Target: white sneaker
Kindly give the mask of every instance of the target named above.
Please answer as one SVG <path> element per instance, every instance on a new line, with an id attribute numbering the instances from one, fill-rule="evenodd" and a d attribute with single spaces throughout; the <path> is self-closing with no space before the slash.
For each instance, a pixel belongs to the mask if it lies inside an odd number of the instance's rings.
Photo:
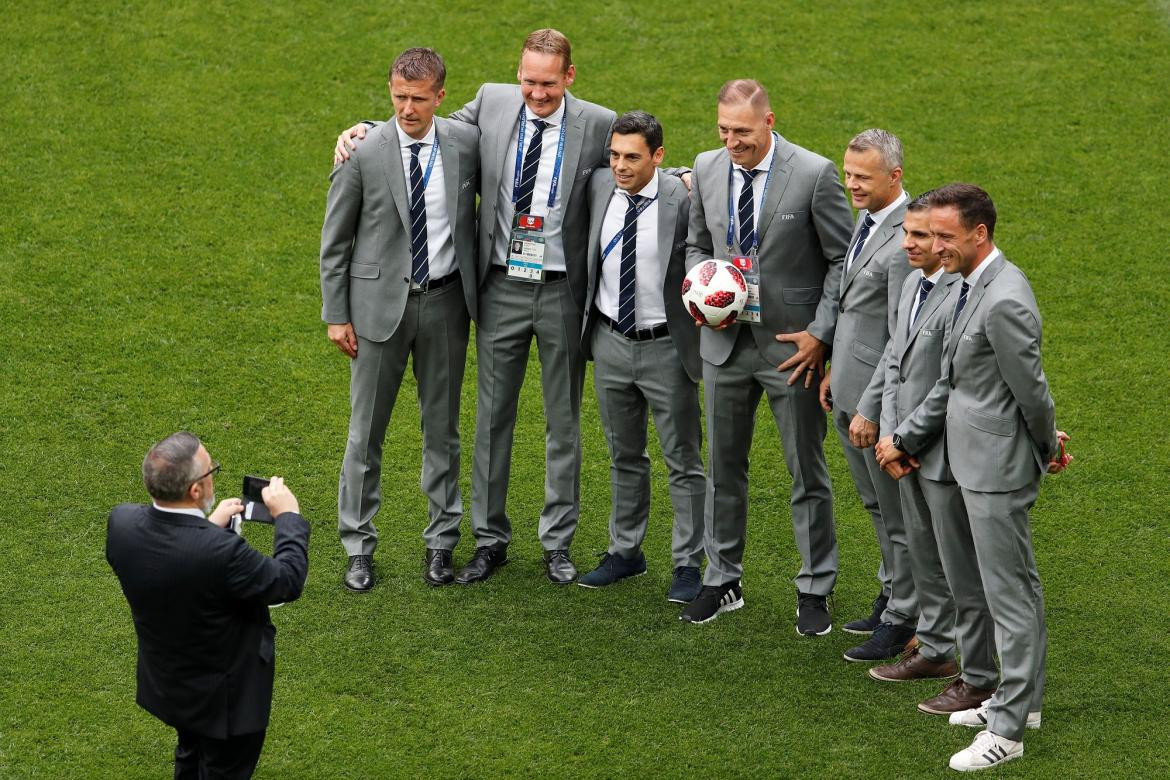
<path id="1" fill-rule="evenodd" d="M 987 724 L 987 702 L 979 707 L 949 714 L 949 724 L 984 729 Z M 1041 728 L 1042 716 L 1040 711 L 1028 712 L 1026 723 L 1026 728 L 1035 730 Z"/>
<path id="2" fill-rule="evenodd" d="M 980 732 L 969 747 L 953 755 L 949 762 L 950 768 L 960 771 L 976 771 L 999 765 L 1023 755 L 1023 743 L 1002 738 L 986 730 Z"/>

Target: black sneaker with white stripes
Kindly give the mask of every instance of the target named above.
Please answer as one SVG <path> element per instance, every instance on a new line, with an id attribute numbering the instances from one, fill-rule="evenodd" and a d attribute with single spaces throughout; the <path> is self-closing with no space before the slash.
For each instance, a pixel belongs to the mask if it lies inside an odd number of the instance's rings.
<path id="1" fill-rule="evenodd" d="M 698 624 L 706 623 L 715 619 L 719 614 L 736 610 L 744 605 L 742 590 L 738 580 L 719 586 L 704 586 L 697 597 L 681 612 L 679 617 L 681 621 Z"/>

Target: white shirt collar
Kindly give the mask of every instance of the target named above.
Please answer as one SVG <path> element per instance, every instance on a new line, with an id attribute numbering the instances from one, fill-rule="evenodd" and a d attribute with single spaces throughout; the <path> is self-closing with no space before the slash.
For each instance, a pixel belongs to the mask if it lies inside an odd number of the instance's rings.
<path id="1" fill-rule="evenodd" d="M 190 515 L 197 517 L 201 519 L 206 519 L 205 515 L 200 509 L 193 507 L 162 507 L 156 502 L 152 502 L 154 508 L 160 511 L 165 512 Z"/>
<path id="2" fill-rule="evenodd" d="M 868 216 L 872 219 L 875 228 L 880 226 L 889 215 L 893 211 L 902 203 L 908 199 L 908 195 L 902 189 L 898 197 L 885 207 L 875 212 L 870 212 Z"/>
<path id="3" fill-rule="evenodd" d="M 659 188 L 658 181 L 658 170 L 656 169 L 649 182 L 640 190 L 631 194 L 648 198 L 652 198 L 657 196 Z M 627 192 L 619 187 L 615 187 L 615 193 L 619 195 L 627 195 Z"/>
<path id="4" fill-rule="evenodd" d="M 997 246 L 964 280 L 972 289 L 975 286 L 983 271 L 1001 254 Z"/>
<path id="5" fill-rule="evenodd" d="M 770 170 L 776 149 L 775 138 L 775 133 L 769 132 L 769 149 L 760 162 L 755 165 L 751 170 L 759 170 L 766 171 Z M 743 166 L 733 163 L 733 167 L 738 170 L 744 170 Z"/>
<path id="6" fill-rule="evenodd" d="M 408 147 L 415 143 L 420 143 L 427 147 L 435 143 L 436 123 L 433 118 L 431 125 L 426 134 L 422 139 L 416 139 L 407 134 L 398 124 L 397 119 L 395 119 L 395 125 L 399 138 L 401 147 Z"/>
<path id="7" fill-rule="evenodd" d="M 566 98 L 562 97 L 561 103 L 555 111 L 550 115 L 546 117 L 538 117 L 525 103 L 525 117 L 526 121 L 530 121 L 538 119 L 547 122 L 550 126 L 559 127 L 563 120 L 565 112 Z"/>

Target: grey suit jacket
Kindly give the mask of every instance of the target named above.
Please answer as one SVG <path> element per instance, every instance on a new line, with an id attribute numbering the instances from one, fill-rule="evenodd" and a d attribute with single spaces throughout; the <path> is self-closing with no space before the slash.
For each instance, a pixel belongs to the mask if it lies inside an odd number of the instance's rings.
<path id="1" fill-rule="evenodd" d="M 904 280 L 899 299 L 894 330 L 884 352 L 882 365 L 875 374 L 866 393 L 879 392 L 882 396 L 880 415 L 880 437 L 892 434 L 900 423 L 922 402 L 939 379 L 946 333 L 954 310 L 961 278 L 958 274 L 944 274 L 928 295 L 911 330 L 910 318 L 918 290 L 920 274 L 911 274 Z M 935 481 L 954 481 L 946 461 L 943 436 L 939 435 L 915 454 L 921 464 L 920 474 Z"/>
<path id="2" fill-rule="evenodd" d="M 589 224 L 586 198 L 589 177 L 596 168 L 607 166 L 608 140 L 616 114 L 609 109 L 578 99 L 565 92 L 565 120 L 567 124 L 559 199 L 563 214 L 561 238 L 571 290 L 579 310 L 584 311 L 587 282 L 586 244 Z M 519 84 L 489 84 L 482 85 L 474 99 L 452 114 L 451 118 L 477 125 L 480 129 L 479 147 L 481 160 L 479 240 L 479 276 L 481 284 L 488 272 L 497 228 L 495 214 L 498 207 L 501 179 L 510 179 L 513 173 L 504 169 L 523 101 Z"/>
<path id="3" fill-rule="evenodd" d="M 893 210 L 869 236 L 859 255 L 842 278 L 838 315 L 831 357 L 831 389 L 834 405 L 850 415 L 859 412 L 868 420 L 878 422 L 881 411 L 881 388 L 866 392 L 874 376 L 881 374 L 880 363 L 887 342 L 896 325 L 899 298 L 903 281 L 911 269 L 902 245 L 902 225 L 906 209 L 904 202 Z M 867 211 L 860 212 L 846 258 L 852 250 Z"/>
<path id="4" fill-rule="evenodd" d="M 909 453 L 916 453 L 945 426 L 947 458 L 956 481 L 966 489 L 983 492 L 1003 492 L 1021 489 L 1041 476 L 1058 449 L 1053 402 L 1041 363 L 1041 321 L 1036 301 L 1024 273 L 1000 255 L 985 269 L 972 289 L 944 349 L 941 376 L 926 398 L 896 429 Z"/>
<path id="5" fill-rule="evenodd" d="M 687 190 L 680 180 L 659 170 L 656 174 L 659 188 L 658 213 L 658 251 L 666 259 L 666 272 L 662 289 L 669 332 L 687 374 L 697 383 L 702 377 L 698 329 L 682 302 L 681 288 L 686 272 L 686 242 L 690 202 Z M 615 183 L 611 170 L 607 166 L 592 173 L 589 192 L 590 222 L 588 253 L 588 286 L 581 348 L 587 359 L 592 359 L 591 337 L 597 318 L 593 303 L 600 280 L 601 232 L 605 214 L 615 189 Z M 614 262 L 615 251 L 607 262 Z"/>
<path id="6" fill-rule="evenodd" d="M 384 123 L 357 145 L 349 162 L 333 168 L 322 233 L 320 263 L 323 304 L 322 320 L 334 324 L 351 322 L 357 334 L 373 342 L 390 339 L 401 320 L 410 286 L 411 260 L 408 182 L 402 164 L 397 128 L 392 121 Z M 474 126 L 436 117 L 434 121 L 443 167 L 448 210 L 456 258 L 468 310 L 473 320 L 477 315 L 477 275 L 475 261 L 475 197 L 477 189 L 479 131 Z"/>
<path id="7" fill-rule="evenodd" d="M 834 163 L 779 137 L 773 163 L 774 169 L 766 200 L 757 217 L 762 324 L 749 326 L 758 348 L 768 361 L 778 365 L 795 353 L 795 345 L 775 341 L 776 333 L 806 331 L 827 344 L 832 344 L 836 321 L 843 260 L 851 232 L 852 216 Z M 726 237 L 728 225 L 728 174 L 730 159 L 725 148 L 698 154 L 693 171 L 687 257 L 688 268 L 712 256 L 726 259 Z M 741 323 L 721 331 L 702 327 L 700 347 L 703 360 L 719 366 L 730 356 Z"/>

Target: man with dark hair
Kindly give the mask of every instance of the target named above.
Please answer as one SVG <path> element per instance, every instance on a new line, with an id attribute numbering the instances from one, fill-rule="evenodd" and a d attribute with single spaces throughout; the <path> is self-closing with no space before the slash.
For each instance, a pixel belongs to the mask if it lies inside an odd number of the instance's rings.
<path id="1" fill-rule="evenodd" d="M 1061 454 L 1067 435 L 1056 429 L 1053 402 L 1040 360 L 1041 323 L 1037 302 L 1023 272 L 1008 261 L 994 244 L 996 209 L 987 193 L 972 184 L 951 184 L 932 192 L 929 225 L 945 268 L 964 277 L 953 297 L 950 333 L 942 353 L 942 374 L 923 401 L 877 447 L 881 465 L 900 477 L 920 463 L 915 457 L 942 435 L 948 464 L 960 489 L 970 526 L 980 574 L 995 629 L 996 648 L 1002 665 L 999 688 L 983 706 L 951 714 L 950 723 L 984 728 L 967 749 L 951 756 L 950 767 L 964 771 L 984 769 L 1021 756 L 1024 729 L 1039 727 L 1045 675 L 1046 633 L 1042 590 L 1032 547 L 1029 512 L 1037 497 L 1043 473 L 1063 470 L 1069 461 Z"/>
<path id="2" fill-rule="evenodd" d="M 473 464 L 472 526 L 477 546 L 471 560 L 458 574 L 457 581 L 465 584 L 485 579 L 506 562 L 512 531 L 506 508 L 517 406 L 533 338 L 538 345 L 546 427 L 545 503 L 538 522 L 548 580 L 556 584 L 571 584 L 578 574 L 568 552 L 579 520 L 581 450 L 579 421 L 584 372 L 580 341 L 587 283 L 588 175 L 604 164 L 606 144 L 615 113 L 567 93 L 576 76 L 568 38 L 554 29 L 531 32 L 522 46 L 516 84 L 484 84 L 474 99 L 450 117 L 479 127 L 481 161 L 477 283 L 479 299 L 476 339 L 478 375 L 476 443 Z M 365 127 L 359 124 L 339 136 L 335 159 L 347 158 L 352 137 L 365 137 Z"/>
<path id="3" fill-rule="evenodd" d="M 263 500 L 275 522 L 274 557 L 261 555 L 228 527 L 232 516 L 244 510 L 238 497 L 215 504 L 214 476 L 219 468 L 196 436 L 180 431 L 150 448 L 141 468 L 153 505 L 122 504 L 114 508 L 108 519 L 106 556 L 129 603 L 138 639 L 137 704 L 176 730 L 175 778 L 250 778 L 260 755 L 269 719 L 274 674 L 275 630 L 268 616 L 268 606 L 298 599 L 306 580 L 309 526 L 300 515 L 297 500 L 278 476 L 263 491 Z"/>
<path id="4" fill-rule="evenodd" d="M 910 270 L 900 236 L 908 197 L 902 187 L 903 149 L 899 139 L 887 131 L 875 128 L 859 132 L 849 143 L 844 155 L 845 185 L 858 214 L 841 281 L 839 309 L 828 373 L 821 382 L 820 397 L 825 411 L 830 412 L 858 494 L 871 517 L 882 555 L 877 577 L 881 587 L 870 616 L 844 624 L 844 631 L 871 636 L 862 644 L 844 651 L 844 659 L 855 662 L 887 659 L 900 653 L 913 637 L 919 610 L 908 559 L 905 531 L 897 483 L 879 468 L 873 452 L 882 405 L 879 363 L 894 326 L 902 281 Z"/>
<path id="5" fill-rule="evenodd" d="M 599 588 L 646 571 L 646 560 L 641 548 L 650 516 L 650 462 L 646 453 L 648 410 L 652 410 L 666 464 L 674 513 L 672 553 L 674 572 L 666 598 L 674 603 L 689 603 L 700 589 L 705 481 L 701 452 L 698 385 L 701 373 L 697 331 L 681 300 L 689 209 L 688 191 L 678 179 L 658 171 L 664 154 L 662 128 L 656 118 L 643 111 L 631 111 L 616 120 L 609 146 L 610 166 L 593 172 L 590 183 L 589 279 L 581 350 L 593 361 L 598 407 L 611 458 L 612 506 L 608 550 L 597 568 L 581 577 L 579 585 Z"/>
<path id="6" fill-rule="evenodd" d="M 905 525 L 909 564 L 920 609 L 916 632 L 918 642 L 895 662 L 868 670 L 871 677 L 883 681 L 954 678 L 959 671 L 954 657 L 956 643 L 962 656 L 962 674 L 937 695 L 917 705 L 922 712 L 944 715 L 980 706 L 993 693 L 998 677 L 992 639 L 992 624 L 978 569 L 970 524 L 962 504 L 962 497 L 947 465 L 942 439 L 937 439 L 916 455 L 921 467 L 897 482 Z M 940 377 L 944 334 L 954 310 L 944 300 L 961 283 L 961 276 L 945 272 L 929 227 L 929 199 L 924 194 L 906 206 L 903 247 L 913 268 L 902 287 L 895 326 L 882 360 L 882 376 L 875 376 L 871 386 L 882 389 L 881 435 L 889 435 L 924 398 Z"/>
<path id="7" fill-rule="evenodd" d="M 835 166 L 828 160 L 789 142 L 773 130 L 775 119 L 765 89 L 755 80 L 728 81 L 719 93 L 717 120 L 723 148 L 699 154 L 694 165 L 687 253 L 689 266 L 713 257 L 731 261 L 744 271 L 749 287 L 748 305 L 734 325 L 701 328 L 701 349 L 710 458 L 705 543 L 708 562 L 700 595 L 679 615 L 683 621 L 702 623 L 743 605 L 741 575 L 747 524 L 748 462 L 757 405 L 766 392 L 775 419 L 792 482 L 792 523 L 803 565 L 796 579 L 798 598 L 797 630 L 804 635 L 827 634 L 832 627 L 826 600 L 836 581 L 838 562 L 830 482 L 823 447 L 827 421 L 818 401 L 818 379 L 835 329 L 843 259 L 848 246 L 852 219 Z"/>
<path id="8" fill-rule="evenodd" d="M 374 137 L 357 146 L 350 164 L 334 167 L 322 231 L 320 261 L 323 310 L 329 337 L 350 360 L 350 424 L 339 484 L 338 512 L 340 537 L 349 559 L 344 582 L 351 591 L 366 592 L 374 586 L 373 558 L 379 538 L 373 520 L 381 505 L 381 463 L 385 432 L 410 358 L 416 380 L 423 438 L 421 485 L 429 503 L 429 523 L 424 530 L 423 580 L 438 587 L 454 580 L 452 553 L 458 542 L 463 509 L 459 485 L 460 457 L 459 412 L 470 319 L 476 316 L 478 287 L 475 252 L 475 198 L 478 169 L 478 130 L 471 125 L 433 117 L 443 98 L 446 70 L 442 58 L 429 48 L 403 51 L 390 68 L 389 90 L 395 116 Z"/>

